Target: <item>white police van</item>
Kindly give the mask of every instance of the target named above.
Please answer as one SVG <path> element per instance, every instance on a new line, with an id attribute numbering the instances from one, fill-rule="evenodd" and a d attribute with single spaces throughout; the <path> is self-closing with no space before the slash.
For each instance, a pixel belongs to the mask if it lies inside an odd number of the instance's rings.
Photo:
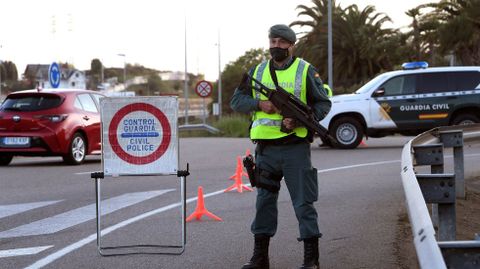
<path id="1" fill-rule="evenodd" d="M 328 144 L 340 148 L 349 149 L 358 147 L 364 136 L 371 137 L 381 137 L 398 133 L 405 135 L 415 135 L 438 126 L 478 123 L 480 122 L 480 67 L 442 67 L 428 68 L 427 62 L 414 62 L 402 65 L 404 70 L 393 71 L 384 73 L 376 77 L 363 86 L 353 94 L 338 95 L 331 98 L 332 108 L 329 114 L 320 123 L 329 130 L 330 135 L 337 141 Z"/>

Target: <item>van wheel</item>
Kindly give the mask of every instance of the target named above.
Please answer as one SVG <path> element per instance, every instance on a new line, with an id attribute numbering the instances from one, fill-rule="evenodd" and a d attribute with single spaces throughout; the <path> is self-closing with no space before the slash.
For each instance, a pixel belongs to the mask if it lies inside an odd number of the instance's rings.
<path id="1" fill-rule="evenodd" d="M 338 148 L 345 149 L 352 149 L 357 147 L 361 142 L 363 138 L 363 128 L 361 124 L 356 119 L 352 118 L 343 117 L 343 118 L 338 119 L 332 124 L 331 128 L 330 133 L 336 141 L 335 140 L 334 146 Z"/>
<path id="2" fill-rule="evenodd" d="M 9 165 L 13 158 L 13 156 L 11 155 L 0 155 L 0 166 L 7 166 Z"/>
<path id="3" fill-rule="evenodd" d="M 70 165 L 78 165 L 84 162 L 86 153 L 86 141 L 83 135 L 79 133 L 75 133 L 71 141 L 67 155 L 63 156 L 63 158 L 64 162 Z"/>
<path id="4" fill-rule="evenodd" d="M 466 125 L 478 123 L 480 122 L 480 120 L 476 115 L 468 114 L 460 114 L 453 119 L 452 124 L 453 125 Z"/>

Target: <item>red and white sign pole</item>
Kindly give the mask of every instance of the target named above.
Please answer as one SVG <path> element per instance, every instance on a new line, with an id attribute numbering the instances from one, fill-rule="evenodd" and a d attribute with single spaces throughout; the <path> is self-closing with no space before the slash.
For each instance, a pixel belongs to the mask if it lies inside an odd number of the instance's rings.
<path id="1" fill-rule="evenodd" d="M 203 123 L 206 124 L 206 117 L 207 117 L 206 113 L 206 109 L 205 98 L 210 96 L 211 95 L 213 90 L 213 86 L 210 82 L 203 80 L 197 83 L 195 87 L 195 91 L 197 94 L 198 95 L 203 98 Z"/>

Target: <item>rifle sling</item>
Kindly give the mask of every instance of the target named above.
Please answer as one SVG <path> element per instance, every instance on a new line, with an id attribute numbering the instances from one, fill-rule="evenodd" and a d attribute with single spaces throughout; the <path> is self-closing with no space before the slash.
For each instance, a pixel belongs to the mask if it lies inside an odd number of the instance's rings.
<path id="1" fill-rule="evenodd" d="M 269 67 L 270 74 L 275 86 L 276 86 L 276 88 L 280 87 L 278 85 L 278 81 L 274 67 L 274 65 L 273 60 L 270 60 Z"/>

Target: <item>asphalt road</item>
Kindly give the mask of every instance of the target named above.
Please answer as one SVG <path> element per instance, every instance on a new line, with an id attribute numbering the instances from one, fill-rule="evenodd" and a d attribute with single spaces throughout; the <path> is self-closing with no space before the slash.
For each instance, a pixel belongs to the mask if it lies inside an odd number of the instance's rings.
<path id="1" fill-rule="evenodd" d="M 91 156 L 83 166 L 65 166 L 59 158 L 16 158 L 10 166 L 0 168 L 0 268 L 238 268 L 250 258 L 254 240 L 249 230 L 254 210 L 255 193 L 249 191 L 224 193 L 225 189 L 234 183 L 227 179 L 235 172 L 237 157 L 255 149 L 248 139 L 212 138 L 186 138 L 180 140 L 180 165 L 183 170 L 189 162 L 191 175 L 187 179 L 187 198 L 197 197 L 197 186 L 203 186 L 206 208 L 224 221 L 217 221 L 207 218 L 187 223 L 187 246 L 183 255 L 136 255 L 101 257 L 96 250 L 95 197 L 94 183 L 88 173 L 101 169 L 100 156 Z M 317 147 L 317 143 L 312 144 L 312 162 L 319 172 L 319 200 L 316 204 L 321 231 L 324 235 L 320 242 L 320 268 L 405 268 L 415 263 L 416 256 L 405 262 L 398 254 L 396 245 L 407 244 L 396 239 L 399 219 L 405 211 L 404 198 L 400 176 L 400 157 L 402 146 L 412 137 L 391 137 L 380 139 L 370 139 L 361 147 L 355 150 L 338 150 Z M 102 246 L 149 244 L 175 245 L 181 242 L 179 179 L 174 176 L 132 177 L 108 178 L 102 181 L 102 226 L 105 234 L 102 238 Z M 297 242 L 298 232 L 297 223 L 286 188 L 283 184 L 279 200 L 279 225 L 277 235 L 272 239 L 270 251 L 271 268 L 295 268 L 301 264 L 303 255 L 302 243 Z M 475 172 L 475 165 L 480 158 L 479 147 L 465 149 L 466 176 Z M 196 200 L 192 199 L 187 208 L 187 216 L 195 210 Z"/>

